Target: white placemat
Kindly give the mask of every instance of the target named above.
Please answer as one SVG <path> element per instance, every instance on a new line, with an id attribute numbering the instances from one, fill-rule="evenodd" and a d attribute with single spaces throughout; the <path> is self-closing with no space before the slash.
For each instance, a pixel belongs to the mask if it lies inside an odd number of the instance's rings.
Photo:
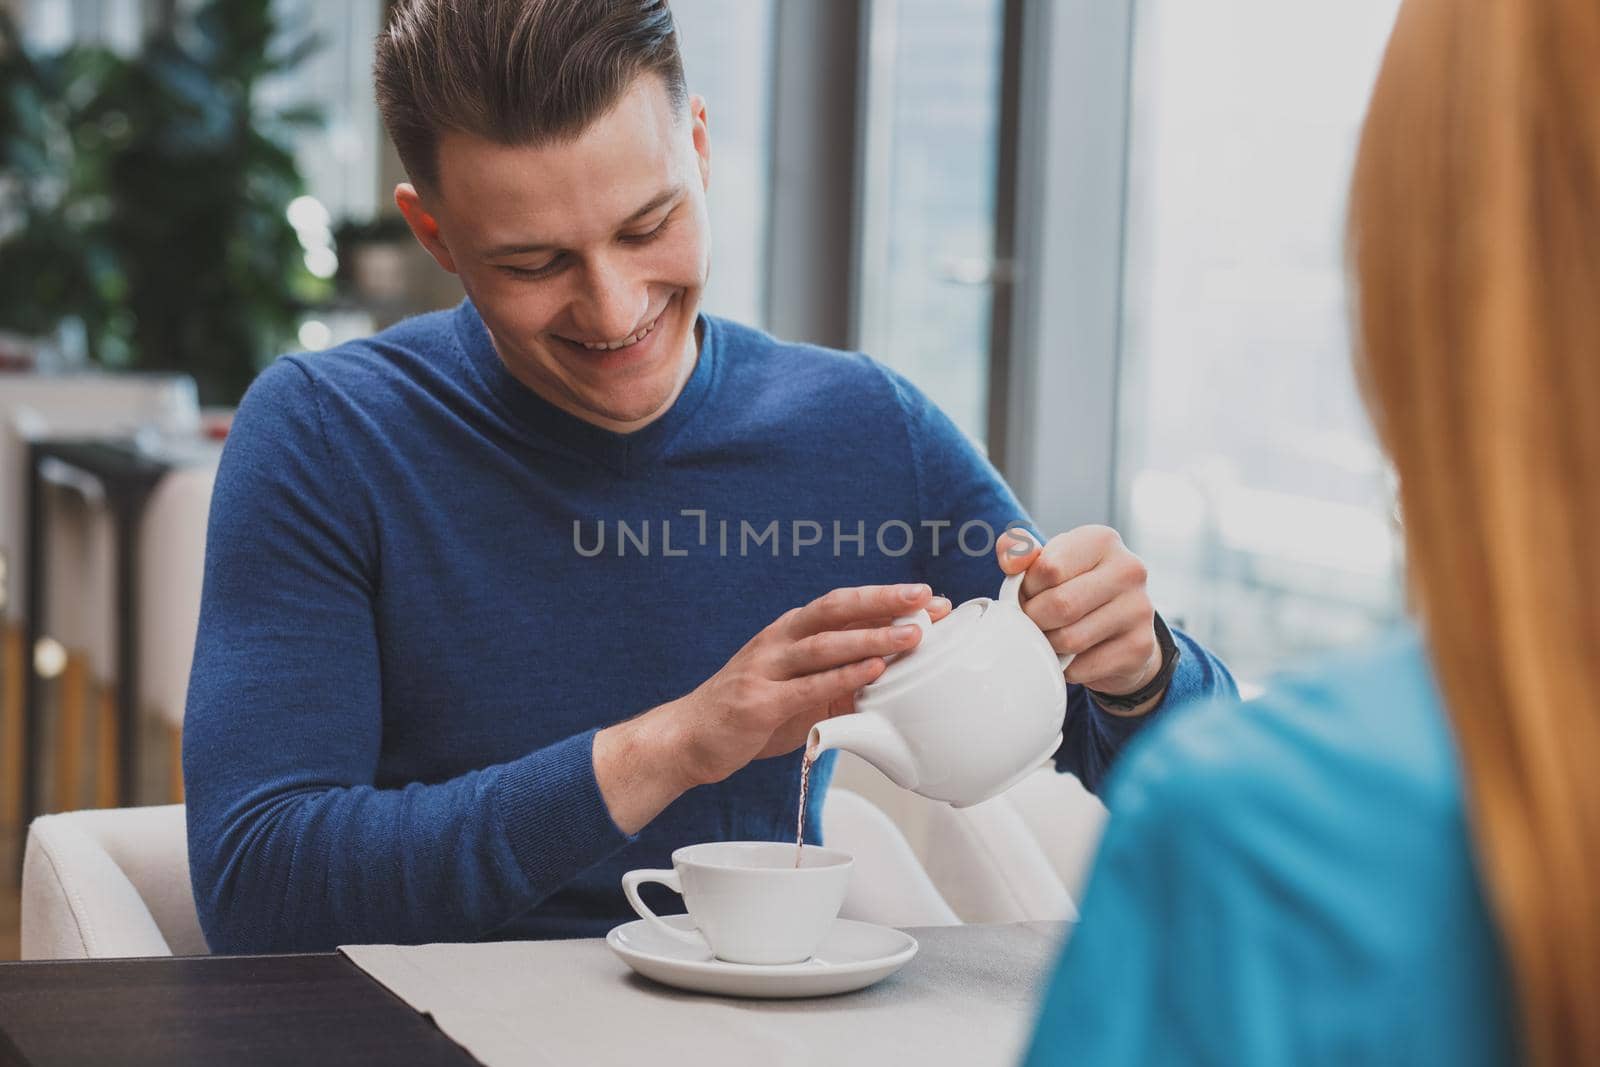
<path id="1" fill-rule="evenodd" d="M 416 1010 L 431 1016 L 442 1031 L 488 1067 L 587 1064 L 691 1064 L 695 1067 L 819 1067 L 1012 1064 L 1022 1052 L 1066 923 L 1038 923 L 913 929 L 920 951 L 901 971 L 867 990 L 835 997 L 785 1001 L 737 999 L 677 991 L 638 977 L 599 940 L 344 947 L 339 951 Z"/>

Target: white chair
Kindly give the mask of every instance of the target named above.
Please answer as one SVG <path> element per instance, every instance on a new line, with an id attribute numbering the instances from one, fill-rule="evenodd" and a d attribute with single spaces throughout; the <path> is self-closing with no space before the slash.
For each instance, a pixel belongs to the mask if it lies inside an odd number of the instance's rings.
<path id="1" fill-rule="evenodd" d="M 1108 817 L 1107 810 L 1097 797 L 1087 791 L 1075 776 L 1061 774 L 1048 767 L 1040 769 L 1007 792 L 1005 796 L 1035 840 L 1073 901 L 1080 900 Z"/>
<path id="2" fill-rule="evenodd" d="M 860 795 L 839 787 L 829 787 L 823 810 L 823 838 L 827 846 L 849 852 L 853 859 L 852 876 L 840 917 L 900 927 L 958 925 L 961 921 L 937 889 L 897 826 L 886 814 Z"/>
<path id="3" fill-rule="evenodd" d="M 198 921 L 190 887 L 184 809 L 180 804 L 160 807 L 81 811 L 40 817 L 30 827 L 25 851 L 21 908 L 21 954 L 23 959 L 61 959 L 204 954 L 208 951 Z"/>
<path id="4" fill-rule="evenodd" d="M 159 482 L 146 506 L 140 533 L 139 673 L 142 708 L 163 718 L 169 742 L 169 799 L 182 799 L 180 744 L 188 683 L 199 622 L 207 524 L 217 468 L 215 460 L 204 464 L 173 469 Z"/>
<path id="5" fill-rule="evenodd" d="M 171 806 L 81 811 L 43 816 L 32 822 L 26 843 L 21 902 L 21 954 L 23 959 L 64 959 L 207 954 L 191 895 L 184 806 Z M 857 865 L 843 913 L 845 917 L 893 925 L 949 925 L 960 922 L 933 887 L 892 822 L 869 802 L 843 789 L 830 789 L 824 812 L 825 835 L 856 856 Z"/>
<path id="6" fill-rule="evenodd" d="M 1077 919 L 1076 905 L 1106 818 L 1105 807 L 1074 778 L 1045 765 L 1001 796 L 960 810 L 899 788 L 854 754 L 841 751 L 830 791 L 843 787 L 864 797 L 893 820 L 938 893 L 963 923 Z"/>

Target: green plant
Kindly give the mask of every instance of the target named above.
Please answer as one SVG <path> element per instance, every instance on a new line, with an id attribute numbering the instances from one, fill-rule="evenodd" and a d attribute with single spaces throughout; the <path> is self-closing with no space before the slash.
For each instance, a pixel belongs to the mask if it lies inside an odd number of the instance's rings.
<path id="1" fill-rule="evenodd" d="M 95 172 L 100 156 L 78 146 L 94 144 L 99 133 L 85 119 L 86 108 L 119 60 L 101 49 L 77 49 L 54 56 L 32 58 L 20 47 L 13 25 L 0 9 L 0 280 L 0 325 L 25 334 L 46 335 L 64 318 L 79 317 L 97 342 L 104 331 L 103 316 L 113 298 L 117 280 L 102 240 L 103 223 L 109 208 L 104 175 Z"/>
<path id="2" fill-rule="evenodd" d="M 261 366 L 290 343 L 304 309 L 328 298 L 330 283 L 307 272 L 301 241 L 285 210 L 304 187 L 288 143 L 295 130 L 320 120 L 311 109 L 270 110 L 260 104 L 262 82 L 297 68 L 316 46 L 312 39 L 283 44 L 270 0 L 211 0 L 147 40 L 136 58 L 78 46 L 52 56 L 28 56 L 9 22 L 0 21 L 0 178 L 15 209 L 0 218 L 0 327 L 42 335 L 67 318 L 81 321 L 91 357 L 107 365 L 179 371 L 195 376 L 205 403 L 235 403 Z"/>

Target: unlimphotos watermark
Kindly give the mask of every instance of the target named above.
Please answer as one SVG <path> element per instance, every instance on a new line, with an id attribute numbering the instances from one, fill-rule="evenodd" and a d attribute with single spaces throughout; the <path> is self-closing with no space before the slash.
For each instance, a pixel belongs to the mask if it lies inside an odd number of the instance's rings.
<path id="1" fill-rule="evenodd" d="M 997 529 L 983 518 L 957 523 L 951 520 L 919 520 L 916 524 L 900 519 L 883 520 L 870 529 L 866 520 L 845 520 L 712 518 L 705 509 L 681 509 L 677 526 L 671 517 L 633 520 L 572 520 L 572 546 L 580 557 L 655 555 L 668 558 L 689 556 L 692 547 L 711 548 L 721 557 L 784 556 L 798 557 L 804 553 L 830 552 L 833 558 L 864 557 L 871 545 L 884 557 L 901 558 L 917 550 L 920 537 L 923 550 L 933 557 L 953 550 L 972 557 L 987 557 L 994 553 L 998 533 L 1014 530 L 1027 534 L 1027 521 L 1018 517 Z M 1032 534 L 1028 545 L 1015 542 L 1007 551 L 1020 556 L 1031 550 Z"/>

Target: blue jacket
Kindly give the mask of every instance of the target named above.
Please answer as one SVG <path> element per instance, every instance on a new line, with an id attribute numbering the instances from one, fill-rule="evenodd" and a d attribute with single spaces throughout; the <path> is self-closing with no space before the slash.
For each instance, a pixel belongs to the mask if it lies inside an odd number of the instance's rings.
<path id="1" fill-rule="evenodd" d="M 1110 819 L 1081 912 L 1048 993 L 1027 1064 L 1097 1065 L 1443 1065 L 1514 1063 L 1512 996 L 1475 863 L 1453 740 L 1419 639 L 1408 631 L 1372 650 L 1344 656 L 1321 672 L 1286 678 L 1261 699 L 1242 705 L 1226 701 L 1175 711 L 1131 746 L 1109 786 Z"/>

